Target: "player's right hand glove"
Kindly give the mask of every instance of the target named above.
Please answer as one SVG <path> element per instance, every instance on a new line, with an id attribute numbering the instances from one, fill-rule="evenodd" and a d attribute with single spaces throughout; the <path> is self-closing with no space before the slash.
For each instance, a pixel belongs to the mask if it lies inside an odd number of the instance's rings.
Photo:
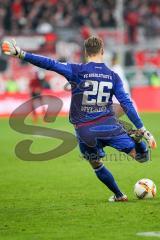
<path id="1" fill-rule="evenodd" d="M 24 57 L 24 53 L 17 45 L 16 47 L 16 42 L 14 39 L 10 41 L 3 41 L 1 47 L 3 53 L 7 55 L 14 56 L 19 58 L 23 58 Z"/>
<path id="2" fill-rule="evenodd" d="M 149 147 L 153 148 L 152 149 L 156 148 L 157 144 L 156 145 L 156 140 L 154 138 L 152 134 L 143 127 L 140 129 L 139 129 L 142 133 L 144 138 L 145 138 L 148 143 Z"/>

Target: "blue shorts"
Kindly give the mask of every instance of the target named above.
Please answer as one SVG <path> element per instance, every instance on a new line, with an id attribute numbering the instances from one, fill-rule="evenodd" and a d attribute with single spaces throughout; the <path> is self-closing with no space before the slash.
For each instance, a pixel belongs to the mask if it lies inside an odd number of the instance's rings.
<path id="1" fill-rule="evenodd" d="M 104 147 L 109 146 L 114 148 L 120 151 L 124 152 L 128 154 L 134 147 L 135 149 L 135 143 L 130 136 L 129 137 L 123 128 L 123 127 L 114 116 L 110 116 L 112 117 L 107 117 L 99 119 L 96 121 L 83 124 L 76 127 L 76 133 L 79 144 L 79 147 L 82 154 L 85 159 L 90 160 L 97 160 L 104 157 L 105 153 L 103 149 Z"/>

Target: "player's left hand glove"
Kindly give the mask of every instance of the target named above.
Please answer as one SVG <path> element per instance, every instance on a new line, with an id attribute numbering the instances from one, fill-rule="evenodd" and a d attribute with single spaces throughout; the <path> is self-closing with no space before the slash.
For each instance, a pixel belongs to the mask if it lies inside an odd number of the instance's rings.
<path id="1" fill-rule="evenodd" d="M 10 41 L 3 41 L 1 47 L 3 53 L 10 56 L 14 56 L 19 58 L 23 58 L 25 53 L 16 45 L 16 41 L 14 39 Z"/>
<path id="2" fill-rule="evenodd" d="M 156 140 L 154 138 L 152 134 L 143 127 L 140 129 L 139 129 L 142 133 L 144 138 L 145 138 L 148 143 L 149 147 L 153 148 L 152 149 L 156 148 L 157 144 L 156 145 Z"/>

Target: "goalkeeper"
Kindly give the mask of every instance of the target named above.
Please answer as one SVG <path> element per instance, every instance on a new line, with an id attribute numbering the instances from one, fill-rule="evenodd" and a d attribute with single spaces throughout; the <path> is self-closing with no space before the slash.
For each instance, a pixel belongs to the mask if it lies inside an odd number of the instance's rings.
<path id="1" fill-rule="evenodd" d="M 108 201 L 128 201 L 127 196 L 122 193 L 110 171 L 104 166 L 101 160 L 105 155 L 104 147 L 110 146 L 129 155 L 138 161 L 143 162 L 147 161 L 149 157 L 148 150 L 148 145 L 153 149 L 157 146 L 154 138 L 149 131 L 146 130 L 143 123 L 134 107 L 129 95 L 124 90 L 122 81 L 120 78 L 115 72 L 110 70 L 103 62 L 104 47 L 102 39 L 92 36 L 86 40 L 85 39 L 84 47 L 86 57 L 88 61 L 86 64 L 80 64 L 62 63 L 46 57 L 25 52 L 18 47 L 14 41 L 4 41 L 2 44 L 2 49 L 3 53 L 9 55 L 17 57 L 37 66 L 49 70 L 54 71 L 64 76 L 68 80 L 72 87 L 72 94 L 70 110 L 70 121 L 74 126 L 81 153 L 90 163 L 93 168 L 98 179 L 106 185 L 114 194 Z M 148 144 L 143 141 L 134 141 L 127 133 L 123 127 L 118 121 L 114 113 L 112 99 L 113 95 L 116 97 L 127 116 L 138 130 L 137 131 L 147 140 Z"/>

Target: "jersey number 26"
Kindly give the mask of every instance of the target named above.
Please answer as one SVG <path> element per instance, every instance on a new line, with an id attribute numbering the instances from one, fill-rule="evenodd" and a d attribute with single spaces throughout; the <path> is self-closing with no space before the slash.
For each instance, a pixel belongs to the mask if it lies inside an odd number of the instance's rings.
<path id="1" fill-rule="evenodd" d="M 105 81 L 100 82 L 91 80 L 89 80 L 85 82 L 85 87 L 87 87 L 92 86 L 92 90 L 88 90 L 84 91 L 83 95 L 82 104 L 83 105 L 94 105 L 103 106 L 107 104 L 110 96 L 110 92 L 104 92 L 104 87 L 107 87 L 109 91 L 110 90 L 111 90 L 113 85 L 112 82 L 103 82 Z M 92 96 L 97 96 L 93 98 L 92 97 Z"/>

